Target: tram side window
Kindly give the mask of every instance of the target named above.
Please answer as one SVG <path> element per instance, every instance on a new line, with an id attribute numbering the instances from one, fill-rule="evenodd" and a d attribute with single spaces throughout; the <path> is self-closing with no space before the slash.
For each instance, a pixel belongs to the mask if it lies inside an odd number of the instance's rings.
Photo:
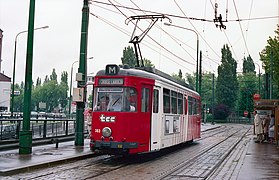
<path id="1" fill-rule="evenodd" d="M 193 115 L 193 110 L 194 106 L 193 108 L 194 102 L 193 101 L 194 99 L 193 98 L 189 96 L 188 99 L 188 109 L 189 115 Z"/>
<path id="2" fill-rule="evenodd" d="M 196 114 L 200 114 L 201 112 L 201 103 L 197 98 L 196 100 Z"/>
<path id="3" fill-rule="evenodd" d="M 150 90 L 147 88 L 142 88 L 142 92 L 141 103 L 141 112 L 149 112 L 149 98 Z"/>
<path id="4" fill-rule="evenodd" d="M 185 96 L 184 98 L 184 102 L 185 108 L 184 106 L 185 112 L 185 114 L 188 114 L 188 102 Z"/>
<path id="5" fill-rule="evenodd" d="M 158 113 L 158 109 L 159 99 L 159 92 L 156 88 L 154 91 L 153 98 L 153 113 Z"/>
<path id="6" fill-rule="evenodd" d="M 165 88 L 163 90 L 163 112 L 166 113 L 170 113 L 170 90 Z"/>
<path id="7" fill-rule="evenodd" d="M 173 91 L 171 91 L 171 110 L 172 114 L 177 114 L 177 92 Z"/>
<path id="8" fill-rule="evenodd" d="M 194 110 L 193 114 L 196 114 L 194 115 L 198 114 L 198 100 L 194 98 Z"/>
<path id="9" fill-rule="evenodd" d="M 178 114 L 183 114 L 183 95 L 180 93 L 178 93 Z"/>

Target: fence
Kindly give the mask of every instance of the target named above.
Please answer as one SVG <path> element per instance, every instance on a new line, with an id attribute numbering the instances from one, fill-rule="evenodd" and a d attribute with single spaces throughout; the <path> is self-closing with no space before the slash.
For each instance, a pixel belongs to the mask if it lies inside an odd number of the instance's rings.
<path id="1" fill-rule="evenodd" d="M 73 119 L 31 119 L 30 122 L 30 128 L 32 131 L 32 139 L 45 139 L 53 137 L 74 135 L 75 131 L 75 122 L 77 122 Z M 21 128 L 22 130 L 22 119 L 0 119 L 0 141 L 6 140 L 17 139 L 19 138 L 19 132 Z M 85 133 L 87 132 L 87 128 L 83 128 L 85 129 Z"/>

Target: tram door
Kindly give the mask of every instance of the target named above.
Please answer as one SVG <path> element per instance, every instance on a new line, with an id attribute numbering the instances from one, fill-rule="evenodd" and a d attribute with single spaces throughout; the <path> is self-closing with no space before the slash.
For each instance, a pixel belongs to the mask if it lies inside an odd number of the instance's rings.
<path id="1" fill-rule="evenodd" d="M 147 149 L 145 150 L 150 150 L 150 143 L 151 123 L 152 101 L 151 94 L 152 96 L 152 86 L 147 84 L 142 84 L 141 93 L 141 107 L 140 112 L 141 110 L 140 117 L 137 118 L 140 118 L 143 126 L 141 128 L 141 132 L 142 130 L 143 134 L 142 138 L 144 139 L 145 143 Z"/>
<path id="2" fill-rule="evenodd" d="M 160 118 L 160 114 L 162 114 L 158 111 L 160 111 L 159 104 L 159 97 L 160 87 L 155 87 L 153 91 L 152 104 L 152 109 L 151 126 L 151 151 L 161 148 L 159 147 L 160 141 L 160 128 L 161 130 L 160 123 L 161 119 Z"/>

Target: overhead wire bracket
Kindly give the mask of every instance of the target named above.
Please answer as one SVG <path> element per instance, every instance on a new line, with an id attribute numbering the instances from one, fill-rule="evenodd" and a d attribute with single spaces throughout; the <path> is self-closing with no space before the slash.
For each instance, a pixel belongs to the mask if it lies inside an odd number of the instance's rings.
<path id="1" fill-rule="evenodd" d="M 215 14 L 215 18 L 213 20 L 217 28 L 219 27 L 221 31 L 221 29 L 226 29 L 226 25 L 225 27 L 224 22 L 228 22 L 227 19 L 228 8 L 227 10 L 226 8 L 226 20 L 224 21 L 222 20 L 222 16 L 220 13 L 218 17 L 217 15 L 218 3 L 215 3 L 215 12 L 214 10 Z"/>

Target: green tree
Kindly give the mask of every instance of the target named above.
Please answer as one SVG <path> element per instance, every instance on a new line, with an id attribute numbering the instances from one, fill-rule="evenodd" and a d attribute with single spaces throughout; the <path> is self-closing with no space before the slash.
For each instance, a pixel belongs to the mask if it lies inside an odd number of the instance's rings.
<path id="1" fill-rule="evenodd" d="M 135 67 L 137 63 L 137 61 L 133 48 L 130 46 L 126 47 L 125 47 L 123 51 L 123 55 L 121 59 L 123 65 L 126 64 L 130 66 L 131 67 Z"/>
<path id="2" fill-rule="evenodd" d="M 59 86 L 61 88 L 62 92 L 61 91 L 62 95 L 60 99 L 60 103 L 62 108 L 65 108 L 67 106 L 68 98 L 67 93 L 69 89 L 68 84 L 68 73 L 65 71 L 63 71 L 61 75 L 61 82 Z"/>
<path id="3" fill-rule="evenodd" d="M 137 65 L 137 61 L 136 56 L 132 47 L 130 46 L 126 47 L 125 47 L 123 51 L 123 57 L 121 59 L 123 65 L 127 64 L 128 65 L 131 67 L 135 67 Z M 145 58 L 143 58 L 143 62 L 145 67 L 150 67 L 154 68 L 155 67 L 154 64 L 151 63 L 151 61 Z"/>
<path id="4" fill-rule="evenodd" d="M 195 81 L 196 77 L 194 72 L 193 75 L 192 75 L 188 73 L 186 73 L 185 77 L 186 75 L 186 83 L 189 84 L 190 87 L 195 87 L 196 83 L 196 79 Z"/>
<path id="5" fill-rule="evenodd" d="M 253 60 L 250 55 L 247 57 L 247 60 L 244 56 L 243 63 L 243 73 L 248 73 L 252 72 L 255 73 L 255 65 L 253 61 Z"/>
<path id="6" fill-rule="evenodd" d="M 213 100 L 212 94 L 212 90 L 213 76 L 211 72 L 204 72 L 202 78 L 202 86 L 201 90 L 202 104 L 206 104 L 206 106 L 211 108 L 212 103 L 214 104 L 216 104 L 212 102 Z M 215 82 L 215 79 L 214 80 Z"/>
<path id="7" fill-rule="evenodd" d="M 182 72 L 180 68 L 179 70 L 178 77 L 182 79 Z"/>
<path id="8" fill-rule="evenodd" d="M 258 81 L 258 80 L 255 73 L 252 71 L 253 72 L 245 73 L 244 74 L 238 76 L 239 87 L 238 102 L 238 108 L 241 113 L 247 110 L 247 111 L 252 112 L 254 108 L 253 95 L 257 92 L 258 88 L 257 89 Z"/>
<path id="9" fill-rule="evenodd" d="M 23 107 L 24 91 L 24 84 L 25 83 L 21 82 L 21 85 L 17 84 L 15 84 L 15 91 L 19 91 L 20 93 L 19 95 L 15 95 L 14 98 L 14 110 L 18 112 L 22 112 L 23 111 Z"/>
<path id="10" fill-rule="evenodd" d="M 155 68 L 155 65 L 151 63 L 151 61 L 145 58 L 143 60 L 145 68 L 146 67 L 150 67 Z"/>
<path id="11" fill-rule="evenodd" d="M 53 69 L 51 76 L 50 74 L 50 79 L 51 81 L 55 81 L 57 84 L 57 75 L 55 71 L 55 69 Z"/>
<path id="12" fill-rule="evenodd" d="M 237 98 L 238 85 L 236 71 L 237 66 L 237 62 L 232 58 L 232 54 L 227 44 L 225 45 L 224 45 L 221 51 L 222 53 L 221 65 L 218 66 L 218 75 L 216 85 L 216 95 L 217 103 L 219 104 L 223 104 L 227 106 L 232 110 L 235 108 L 235 105 Z"/>
<path id="13" fill-rule="evenodd" d="M 180 68 L 178 74 L 173 73 L 171 76 L 177 80 L 182 82 L 185 83 L 185 80 L 182 76 L 182 70 L 181 72 Z"/>
<path id="14" fill-rule="evenodd" d="M 49 78 L 47 74 L 45 77 L 44 84 L 48 82 L 49 82 Z"/>
<path id="15" fill-rule="evenodd" d="M 38 77 L 36 81 L 36 87 L 42 86 L 41 85 L 41 78 Z"/>
<path id="16" fill-rule="evenodd" d="M 93 95 L 91 93 L 88 98 L 88 102 L 89 108 L 94 108 L 92 107 L 93 101 Z"/>
<path id="17" fill-rule="evenodd" d="M 68 84 L 68 75 L 67 71 L 63 71 L 61 75 L 61 82 L 65 82 L 63 83 Z"/>
<path id="18" fill-rule="evenodd" d="M 273 93 L 272 98 L 279 98 L 279 26 L 277 26 L 277 30 L 274 32 L 276 33 L 275 37 L 269 37 L 268 41 L 267 39 L 267 44 L 260 54 L 260 60 L 262 61 L 265 72 L 269 74 L 272 74 L 273 78 L 272 80 L 273 88 Z"/>

